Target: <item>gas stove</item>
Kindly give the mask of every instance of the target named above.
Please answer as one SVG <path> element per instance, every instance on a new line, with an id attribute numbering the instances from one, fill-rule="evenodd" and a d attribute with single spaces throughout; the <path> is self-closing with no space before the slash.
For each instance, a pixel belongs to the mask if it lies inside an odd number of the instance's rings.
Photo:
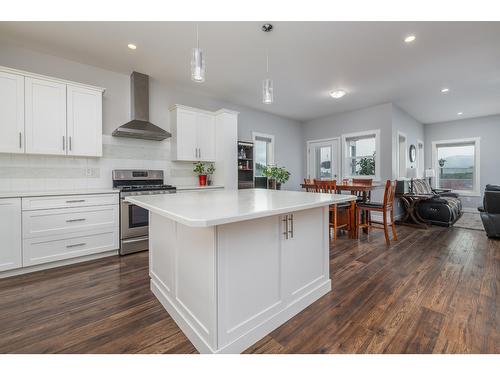
<path id="1" fill-rule="evenodd" d="M 113 187 L 120 190 L 120 254 L 123 255 L 134 252 L 148 250 L 149 243 L 148 238 L 148 230 L 149 220 L 148 211 L 140 207 L 126 201 L 124 198 L 128 196 L 146 195 L 167 194 L 176 193 L 176 187 L 164 184 L 163 175 L 163 170 L 114 170 L 112 174 L 113 182 Z"/>

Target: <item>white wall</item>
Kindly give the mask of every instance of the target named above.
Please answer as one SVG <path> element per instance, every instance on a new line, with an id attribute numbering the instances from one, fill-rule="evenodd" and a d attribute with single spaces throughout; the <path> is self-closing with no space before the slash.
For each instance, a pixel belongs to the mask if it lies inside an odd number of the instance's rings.
<path id="1" fill-rule="evenodd" d="M 191 163 L 170 162 L 170 140 L 158 142 L 105 137 L 104 144 L 104 155 L 103 159 L 56 157 L 42 157 L 19 155 L 0 154 L 0 190 L 26 188 L 66 188 L 90 186 L 95 187 L 107 187 L 111 185 L 110 170 L 117 168 L 141 168 L 164 169 L 167 183 L 178 185 L 187 185 L 196 183 L 196 178 L 193 174 Z M 284 188 L 297 189 L 302 177 L 304 152 L 301 146 L 302 138 L 301 123 L 208 97 L 197 92 L 190 92 L 167 85 L 150 77 L 150 121 L 169 131 L 169 108 L 174 104 L 182 104 L 210 110 L 217 110 L 223 107 L 240 112 L 238 134 L 241 139 L 250 140 L 249 134 L 254 130 L 276 135 L 275 159 L 278 164 L 289 169 L 292 174 L 291 179 Z M 107 88 L 103 100 L 103 133 L 109 135 L 117 127 L 130 120 L 130 84 L 129 75 L 114 72 L 26 49 L 0 40 L 0 65 Z M 92 177 L 87 177 L 87 167 L 91 169 Z"/>
<path id="2" fill-rule="evenodd" d="M 344 134 L 376 129 L 380 129 L 381 144 L 381 179 L 384 180 L 392 177 L 392 157 L 391 153 L 392 145 L 392 105 L 388 103 L 353 111 L 345 112 L 310 121 L 303 124 L 303 149 L 306 150 L 306 141 L 311 140 L 338 137 Z M 303 174 L 306 175 L 306 166 L 304 161 Z"/>
<path id="3" fill-rule="evenodd" d="M 431 124 L 425 124 L 425 131 L 426 156 L 425 160 L 426 168 L 430 168 L 432 161 L 431 146 L 433 141 L 476 137 L 480 137 L 480 190 L 482 195 L 486 184 L 500 184 L 500 169 L 498 160 L 500 135 L 500 115 L 489 116 L 448 122 Z M 474 208 L 482 204 L 482 197 L 461 197 L 464 206 Z"/>

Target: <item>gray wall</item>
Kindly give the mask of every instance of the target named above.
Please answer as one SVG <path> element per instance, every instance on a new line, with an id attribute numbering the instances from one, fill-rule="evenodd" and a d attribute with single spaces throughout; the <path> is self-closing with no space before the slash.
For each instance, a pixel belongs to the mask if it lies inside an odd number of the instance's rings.
<path id="1" fill-rule="evenodd" d="M 150 77 L 150 118 L 153 123 L 166 129 L 170 129 L 169 118 L 169 108 L 174 104 L 180 104 L 197 107 L 209 110 L 217 110 L 223 107 L 240 112 L 238 135 L 240 139 L 250 140 L 252 130 L 268 133 L 275 135 L 275 159 L 276 163 L 289 169 L 291 173 L 291 180 L 285 185 L 285 189 L 297 189 L 302 177 L 304 155 L 302 129 L 299 122 L 283 118 L 253 109 L 214 99 L 195 91 L 186 91 L 160 82 Z M 102 87 L 106 88 L 103 101 L 103 134 L 110 134 L 116 128 L 129 120 L 130 104 L 129 106 L 130 84 L 128 75 L 114 72 L 26 49 L 0 40 L 0 65 Z M 186 165 L 182 173 L 185 178 L 191 165 Z"/>
<path id="2" fill-rule="evenodd" d="M 486 184 L 500 184 L 500 169 L 499 162 L 497 157 L 499 148 L 500 134 L 500 115 L 489 116 L 441 123 L 429 124 L 425 124 L 425 137 L 426 153 L 425 162 L 426 168 L 430 168 L 432 161 L 432 142 L 441 140 L 480 137 L 480 189 L 482 193 Z M 464 206 L 474 208 L 481 204 L 481 197 L 461 197 Z"/>
<path id="3" fill-rule="evenodd" d="M 307 141 L 310 140 L 339 137 L 344 134 L 376 129 L 380 129 L 381 133 L 381 180 L 391 178 L 392 172 L 392 157 L 391 153 L 392 145 L 392 114 L 392 105 L 388 103 L 353 111 L 345 112 L 310 121 L 303 124 L 303 149 L 305 150 Z M 306 166 L 304 161 L 304 166 L 303 173 L 306 174 Z"/>
<path id="4" fill-rule="evenodd" d="M 412 144 L 418 147 L 417 140 L 424 142 L 424 151 L 425 153 L 424 125 L 416 120 L 403 110 L 394 104 L 392 106 L 392 116 L 393 138 L 393 161 L 392 159 L 393 170 L 392 177 L 397 179 L 397 169 L 398 165 L 397 161 L 398 131 L 405 134 L 407 138 L 407 167 L 411 166 L 416 167 L 416 162 L 411 163 L 409 159 L 409 148 Z M 418 154 L 417 159 L 418 161 Z"/>

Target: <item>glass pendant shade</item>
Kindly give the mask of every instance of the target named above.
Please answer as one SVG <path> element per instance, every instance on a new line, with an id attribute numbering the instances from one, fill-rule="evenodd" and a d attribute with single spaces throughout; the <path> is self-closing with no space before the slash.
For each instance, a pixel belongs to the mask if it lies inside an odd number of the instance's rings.
<path id="1" fill-rule="evenodd" d="M 262 99 L 264 104 L 272 104 L 274 99 L 273 92 L 273 80 L 271 79 L 264 79 L 262 83 Z"/>
<path id="2" fill-rule="evenodd" d="M 206 68 L 204 56 L 202 49 L 198 47 L 192 49 L 191 68 L 191 79 L 196 82 L 205 82 L 205 68 Z"/>

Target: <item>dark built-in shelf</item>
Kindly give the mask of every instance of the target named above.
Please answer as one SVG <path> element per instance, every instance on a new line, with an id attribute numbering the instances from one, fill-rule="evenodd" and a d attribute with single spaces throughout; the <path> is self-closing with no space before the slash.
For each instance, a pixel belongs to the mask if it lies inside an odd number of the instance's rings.
<path id="1" fill-rule="evenodd" d="M 240 171 L 253 171 L 253 169 L 248 169 L 244 168 L 246 169 L 237 169 Z"/>

